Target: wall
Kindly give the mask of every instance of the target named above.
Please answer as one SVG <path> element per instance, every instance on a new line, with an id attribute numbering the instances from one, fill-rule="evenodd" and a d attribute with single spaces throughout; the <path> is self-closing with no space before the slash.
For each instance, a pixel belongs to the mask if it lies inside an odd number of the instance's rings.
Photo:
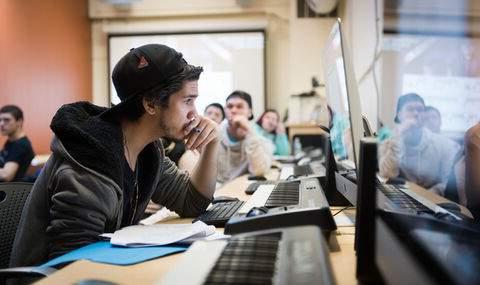
<path id="1" fill-rule="evenodd" d="M 290 95 L 311 90 L 311 75 L 321 76 L 321 56 L 324 43 L 333 23 L 333 19 L 303 19 L 297 20 L 294 12 L 295 0 L 257 0 L 253 1 L 217 0 L 185 0 L 181 1 L 167 0 L 160 1 L 148 0 L 134 1 L 129 7 L 114 6 L 100 0 L 90 0 L 90 15 L 93 20 L 93 37 L 92 48 L 93 52 L 94 92 L 93 102 L 102 105 L 108 105 L 108 86 L 107 37 L 109 33 L 132 33 L 213 30 L 231 30 L 259 28 L 266 30 L 266 71 L 267 107 L 276 108 L 282 113 L 287 109 Z"/>
<path id="2" fill-rule="evenodd" d="M 91 39 L 90 24 L 87 13 L 88 9 L 86 0 L 33 0 L 27 1 L 5 0 L 0 2 L 0 65 L 3 69 L 0 73 L 0 105 L 11 104 L 19 105 L 23 109 L 25 116 L 24 129 L 31 140 L 37 154 L 49 152 L 49 146 L 52 134 L 49 128 L 51 119 L 56 110 L 63 104 L 81 100 L 91 100 Z M 3 145 L 4 137 L 0 143 Z"/>
<path id="3" fill-rule="evenodd" d="M 281 110 L 286 109 L 287 103 L 283 98 L 288 97 L 289 91 L 288 70 L 284 69 L 288 61 L 288 19 L 289 0 L 272 0 L 244 1 L 249 5 L 239 5 L 236 1 L 196 0 L 172 1 L 151 1 L 147 0 L 137 1 L 128 8 L 119 8 L 98 0 L 90 0 L 90 15 L 93 20 L 92 24 L 93 40 L 92 44 L 94 81 L 93 82 L 93 100 L 96 104 L 108 106 L 108 83 L 110 79 L 108 75 L 108 59 L 107 46 L 108 34 L 123 33 L 149 33 L 210 31 L 261 29 L 266 30 L 266 69 L 267 73 L 266 84 L 267 93 L 266 100 L 269 107 L 277 108 Z"/>

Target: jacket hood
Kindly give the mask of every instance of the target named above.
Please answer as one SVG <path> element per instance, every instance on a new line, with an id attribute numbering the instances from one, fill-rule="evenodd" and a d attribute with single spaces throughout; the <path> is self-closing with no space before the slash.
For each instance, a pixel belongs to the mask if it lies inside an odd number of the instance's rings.
<path id="1" fill-rule="evenodd" d="M 79 102 L 62 106 L 56 113 L 52 120 L 50 127 L 70 155 L 77 161 L 84 166 L 92 169 L 111 178 L 120 185 L 122 180 L 123 173 L 122 169 L 123 163 L 123 145 L 123 135 L 120 125 L 100 119 L 100 114 L 108 109 L 106 108 L 97 106 L 87 102 Z"/>

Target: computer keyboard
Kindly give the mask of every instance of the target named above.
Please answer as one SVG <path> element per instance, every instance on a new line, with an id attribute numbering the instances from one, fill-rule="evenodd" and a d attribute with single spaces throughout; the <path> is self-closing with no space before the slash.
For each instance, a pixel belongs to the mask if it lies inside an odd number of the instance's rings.
<path id="1" fill-rule="evenodd" d="M 297 177 L 309 175 L 313 174 L 313 170 L 311 166 L 308 164 L 306 165 L 300 165 L 294 166 L 293 171 L 293 173 L 294 177 Z"/>
<path id="2" fill-rule="evenodd" d="M 395 206 L 413 213 L 417 213 L 420 212 L 425 213 L 434 214 L 434 212 L 421 203 L 400 190 L 400 187 L 405 187 L 395 184 L 379 184 L 379 189 Z"/>
<path id="3" fill-rule="evenodd" d="M 202 241 L 195 242 L 185 254 L 180 264 L 167 274 L 159 284 L 303 284 L 335 284 L 331 269 L 328 246 L 317 227 L 309 226 L 303 226 L 248 233 L 234 236 L 230 240 Z"/>
<path id="4" fill-rule="evenodd" d="M 253 194 L 251 198 L 243 205 L 239 212 L 245 213 L 249 210 L 254 207 L 274 207 L 281 206 L 296 205 L 299 203 L 300 181 L 290 181 L 286 182 L 276 182 L 276 184 L 267 184 L 259 185 L 257 189 Z M 318 191 L 322 191 L 320 187 Z"/>
<path id="5" fill-rule="evenodd" d="M 257 190 L 259 186 L 264 185 L 270 185 L 278 183 L 276 181 L 266 180 L 264 181 L 260 181 L 254 182 L 248 185 L 248 186 L 245 191 L 246 194 L 251 195 Z"/>
<path id="6" fill-rule="evenodd" d="M 266 284 L 270 283 L 275 271 L 275 263 L 277 256 L 278 249 L 281 238 L 281 233 L 270 234 L 240 238 L 233 238 L 227 245 L 212 270 L 209 274 L 205 282 L 207 284 Z"/>
<path id="7" fill-rule="evenodd" d="M 284 165 L 281 170 L 279 180 L 289 180 L 289 179 L 302 177 L 314 175 L 317 176 L 326 176 L 326 169 L 322 161 L 313 161 L 307 164 L 297 165 Z"/>
<path id="8" fill-rule="evenodd" d="M 336 230 L 336 226 L 323 190 L 316 178 L 306 178 L 299 181 L 281 182 L 276 185 L 262 185 L 246 203 L 229 220 L 225 225 L 225 234 L 235 234 L 275 228 L 296 226 L 301 225 L 316 225 L 321 228 L 326 237 L 329 237 L 332 231 Z"/>
<path id="9" fill-rule="evenodd" d="M 228 220 L 242 207 L 245 202 L 243 201 L 232 201 L 230 202 L 222 202 L 214 204 L 203 214 L 198 217 L 192 221 L 192 223 L 199 220 L 207 224 L 216 226 L 223 227 Z"/>
<path id="10" fill-rule="evenodd" d="M 292 181 L 290 182 L 279 182 L 273 190 L 265 203 L 265 207 L 275 207 L 282 206 L 297 205 L 299 201 L 299 193 L 300 181 Z"/>

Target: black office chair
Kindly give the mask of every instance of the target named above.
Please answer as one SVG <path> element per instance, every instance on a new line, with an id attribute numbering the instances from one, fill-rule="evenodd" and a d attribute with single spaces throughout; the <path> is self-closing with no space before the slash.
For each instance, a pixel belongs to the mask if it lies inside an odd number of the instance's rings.
<path id="1" fill-rule="evenodd" d="M 0 183 L 0 266 L 0 284 L 4 284 L 6 278 L 33 277 L 43 277 L 55 271 L 55 269 L 51 268 L 24 267 L 12 268 L 8 268 L 13 244 L 16 232 L 21 216 L 23 208 L 33 184 L 24 182 L 9 182 L 5 183 Z"/>

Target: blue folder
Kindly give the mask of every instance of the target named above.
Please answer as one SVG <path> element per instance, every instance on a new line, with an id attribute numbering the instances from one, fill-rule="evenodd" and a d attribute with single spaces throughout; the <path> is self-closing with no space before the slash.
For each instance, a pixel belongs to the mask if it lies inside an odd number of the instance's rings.
<path id="1" fill-rule="evenodd" d="M 120 247 L 111 245 L 109 241 L 101 241 L 80 248 L 53 259 L 40 266 L 43 267 L 53 267 L 57 265 L 68 263 L 78 260 L 85 259 L 95 262 L 119 265 L 129 265 L 138 263 L 152 259 L 184 251 L 189 247 L 184 245 L 176 246 L 162 246 L 140 247 Z"/>

